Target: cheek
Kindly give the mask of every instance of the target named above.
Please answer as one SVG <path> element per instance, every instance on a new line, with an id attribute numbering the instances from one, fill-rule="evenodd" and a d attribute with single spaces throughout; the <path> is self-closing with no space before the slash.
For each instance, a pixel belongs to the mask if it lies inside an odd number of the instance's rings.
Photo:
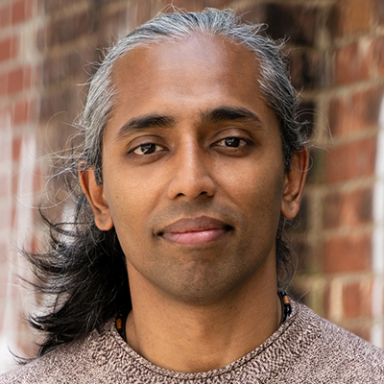
<path id="1" fill-rule="evenodd" d="M 162 189 L 157 182 L 149 178 L 143 177 L 143 174 L 137 175 L 123 171 L 117 172 L 110 172 L 106 169 L 108 176 L 104 181 L 104 190 L 114 224 L 119 237 L 123 241 L 134 241 L 134 238 L 141 237 L 141 234 L 145 232 L 145 226 L 149 217 L 159 202 L 159 195 Z"/>

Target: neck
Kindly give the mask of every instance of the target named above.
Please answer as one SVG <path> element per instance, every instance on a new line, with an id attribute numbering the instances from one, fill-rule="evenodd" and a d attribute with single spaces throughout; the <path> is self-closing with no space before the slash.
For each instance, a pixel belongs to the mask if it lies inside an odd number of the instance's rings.
<path id="1" fill-rule="evenodd" d="M 158 292 L 155 288 L 139 278 L 134 272 L 129 274 L 133 309 L 127 318 L 126 327 L 127 341 L 134 350 L 151 362 L 156 365 L 170 370 L 182 372 L 200 372 L 220 368 L 231 363 L 254 349 L 265 341 L 279 327 L 281 315 L 280 304 L 276 288 L 276 280 L 263 278 L 253 280 L 235 292 L 226 295 L 223 299 L 209 305 L 192 305 L 178 301 Z"/>

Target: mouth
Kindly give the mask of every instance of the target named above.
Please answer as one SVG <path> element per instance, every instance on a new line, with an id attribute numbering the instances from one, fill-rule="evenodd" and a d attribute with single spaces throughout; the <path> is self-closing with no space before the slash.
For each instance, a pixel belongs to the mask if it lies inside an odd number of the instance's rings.
<path id="1" fill-rule="evenodd" d="M 202 245 L 216 241 L 221 237 L 233 229 L 233 227 L 219 220 L 204 216 L 196 218 L 189 218 L 181 219 L 165 227 L 158 235 L 167 241 L 181 245 Z"/>

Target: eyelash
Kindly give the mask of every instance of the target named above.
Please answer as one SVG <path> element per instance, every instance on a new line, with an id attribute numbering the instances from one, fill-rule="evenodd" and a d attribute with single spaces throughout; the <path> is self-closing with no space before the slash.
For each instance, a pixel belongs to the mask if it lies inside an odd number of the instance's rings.
<path id="1" fill-rule="evenodd" d="M 213 144 L 212 146 L 217 147 L 222 147 L 231 148 L 239 150 L 247 146 L 252 145 L 251 141 L 240 137 L 234 136 L 230 137 L 227 137 L 220 140 Z M 138 154 L 134 152 L 142 148 L 152 146 L 165 148 L 163 146 L 150 142 L 147 143 L 144 143 L 132 149 L 127 153 L 130 154 L 134 154 L 137 156 L 144 156 L 153 154 L 161 151 L 155 149 L 155 151 L 148 153 L 144 153 Z M 227 140 L 238 141 L 239 141 L 239 145 L 237 146 L 231 147 L 229 144 L 228 146 L 224 145 L 220 145 L 219 143 L 227 141 Z"/>

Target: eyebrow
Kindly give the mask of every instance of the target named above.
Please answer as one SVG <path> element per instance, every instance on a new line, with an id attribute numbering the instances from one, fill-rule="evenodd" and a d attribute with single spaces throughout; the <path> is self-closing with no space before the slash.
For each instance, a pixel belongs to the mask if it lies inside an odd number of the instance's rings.
<path id="1" fill-rule="evenodd" d="M 202 118 L 204 123 L 216 123 L 226 121 L 243 121 L 247 122 L 252 121 L 262 125 L 262 121 L 256 114 L 245 108 L 236 108 L 223 106 L 214 109 L 210 111 L 204 112 Z"/>
<path id="2" fill-rule="evenodd" d="M 262 125 L 262 121 L 256 114 L 245 108 L 237 108 L 223 106 L 201 113 L 201 119 L 204 124 L 212 124 L 227 121 L 234 121 L 255 122 L 260 126 Z M 176 120 L 174 117 L 170 116 L 155 114 L 150 114 L 133 118 L 123 125 L 120 129 L 116 137 L 116 142 L 127 136 L 134 131 L 150 128 L 160 128 L 171 127 L 176 124 Z"/>
<path id="3" fill-rule="evenodd" d="M 170 116 L 166 116 L 155 114 L 146 115 L 137 117 L 130 120 L 121 127 L 117 135 L 116 140 L 119 140 L 128 135 L 135 130 L 139 130 L 148 128 L 152 128 L 161 127 L 159 128 L 168 127 L 174 125 L 176 120 Z"/>

